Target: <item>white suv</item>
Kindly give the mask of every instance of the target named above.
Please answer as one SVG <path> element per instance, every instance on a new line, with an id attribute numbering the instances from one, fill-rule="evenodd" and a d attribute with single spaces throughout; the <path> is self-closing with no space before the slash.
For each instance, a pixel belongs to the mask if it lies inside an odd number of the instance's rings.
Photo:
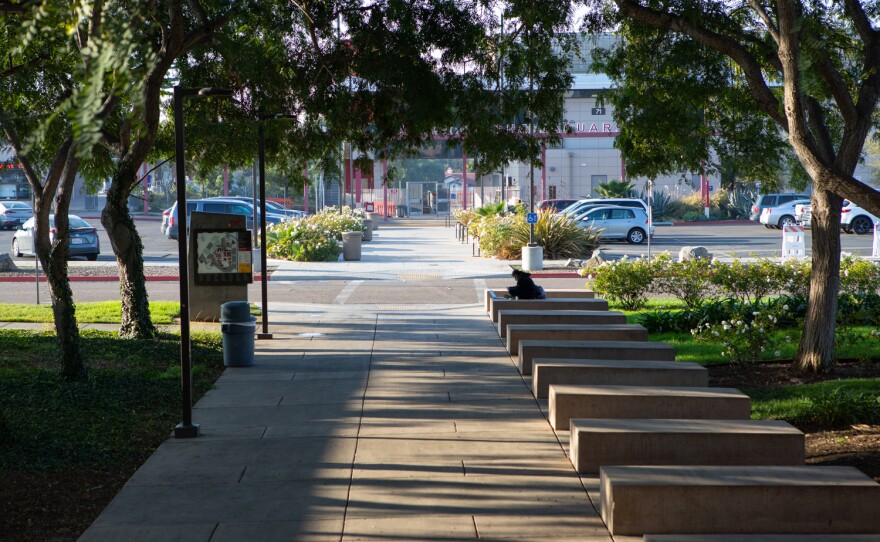
<path id="1" fill-rule="evenodd" d="M 861 235 L 873 232 L 874 226 L 878 221 L 878 218 L 849 200 L 844 200 L 843 207 L 841 213 L 841 229 L 846 233 L 853 233 Z"/>

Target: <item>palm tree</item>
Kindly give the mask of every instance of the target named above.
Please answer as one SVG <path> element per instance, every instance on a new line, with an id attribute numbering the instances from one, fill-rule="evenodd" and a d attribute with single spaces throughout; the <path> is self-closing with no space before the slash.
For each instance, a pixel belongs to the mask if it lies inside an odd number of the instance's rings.
<path id="1" fill-rule="evenodd" d="M 607 198 L 624 198 L 631 197 L 634 189 L 633 184 L 627 181 L 619 180 L 613 180 L 598 184 L 600 185 L 594 190 L 599 196 Z"/>

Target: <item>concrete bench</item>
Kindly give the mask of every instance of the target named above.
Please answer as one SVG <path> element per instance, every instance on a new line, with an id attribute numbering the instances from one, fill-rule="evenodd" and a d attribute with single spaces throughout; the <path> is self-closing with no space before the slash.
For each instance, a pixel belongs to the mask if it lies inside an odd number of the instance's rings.
<path id="1" fill-rule="evenodd" d="M 572 341 L 583 341 L 600 340 L 604 341 L 639 342 L 648 341 L 648 331 L 643 326 L 635 324 L 585 325 L 548 325 L 514 324 L 507 326 L 507 347 L 509 354 L 518 353 L 519 343 L 523 340 Z"/>
<path id="2" fill-rule="evenodd" d="M 746 533 L 779 534 L 880 534 L 880 485 L 854 467 L 788 466 L 620 466 L 602 468 L 600 474 L 600 512 L 612 535 L 677 534 L 742 534 Z"/>
<path id="3" fill-rule="evenodd" d="M 634 386 L 588 386 L 552 385 L 549 389 L 549 422 L 556 431 L 569 429 L 571 418 L 636 418 L 717 419 L 747 420 L 750 416 L 750 398 L 738 390 L 730 388 L 701 388 Z"/>
<path id="4" fill-rule="evenodd" d="M 533 359 L 537 357 L 544 358 L 608 359 L 617 360 L 646 360 L 675 361 L 675 348 L 666 343 L 655 342 L 587 341 L 560 341 L 524 340 L 519 342 L 518 355 L 519 370 L 523 376 L 530 376 L 532 372 Z"/>
<path id="5" fill-rule="evenodd" d="M 494 324 L 498 324 L 498 312 L 501 310 L 573 310 L 596 311 L 604 311 L 608 310 L 608 304 L 606 300 L 602 299 L 581 299 L 561 298 L 537 300 L 530 300 L 495 298 L 491 299 L 490 308 L 491 320 Z"/>
<path id="6" fill-rule="evenodd" d="M 709 534 L 687 535 L 678 534 L 674 535 L 644 535 L 643 542 L 878 542 L 880 538 L 876 535 L 836 535 L 830 534 L 816 535 L 794 534 L 796 535 L 773 534 Z"/>
<path id="7" fill-rule="evenodd" d="M 529 324 L 534 325 L 596 325 L 627 324 L 626 315 L 616 311 L 574 311 L 552 310 L 500 310 L 497 326 L 500 337 L 506 339 L 506 326 L 511 325 Z"/>
<path id="8" fill-rule="evenodd" d="M 532 366 L 533 392 L 536 398 L 545 399 L 549 396 L 549 388 L 550 384 L 587 385 L 656 386 L 695 387 L 708 387 L 708 371 L 699 364 L 678 362 L 642 360 L 601 360 L 550 358 L 534 358 Z"/>
<path id="9" fill-rule="evenodd" d="M 624 419 L 572 419 L 570 423 L 570 458 L 578 473 L 597 473 L 602 466 L 633 465 L 804 465 L 804 434 L 786 422 L 778 420 Z"/>
<path id="10" fill-rule="evenodd" d="M 591 299 L 595 297 L 595 292 L 584 289 L 552 289 L 544 288 L 547 299 L 562 298 L 587 299 Z M 485 289 L 485 311 L 490 312 L 490 301 L 491 297 L 502 298 L 509 295 L 507 289 Z"/>

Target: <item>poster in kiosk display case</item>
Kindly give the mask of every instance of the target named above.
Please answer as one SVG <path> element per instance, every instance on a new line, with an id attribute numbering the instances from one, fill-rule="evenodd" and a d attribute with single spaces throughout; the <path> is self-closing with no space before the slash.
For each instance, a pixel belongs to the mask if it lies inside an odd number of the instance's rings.
<path id="1" fill-rule="evenodd" d="M 195 283 L 201 285 L 238 285 L 253 283 L 252 246 L 250 231 L 244 229 L 227 229 L 213 228 L 195 230 L 192 238 L 194 244 L 193 248 L 195 264 L 194 275 Z"/>

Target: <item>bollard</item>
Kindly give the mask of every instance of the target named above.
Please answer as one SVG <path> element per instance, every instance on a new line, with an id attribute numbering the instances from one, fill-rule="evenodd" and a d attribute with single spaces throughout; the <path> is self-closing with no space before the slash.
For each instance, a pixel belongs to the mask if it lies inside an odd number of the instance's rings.
<path id="1" fill-rule="evenodd" d="M 361 251 L 363 232 L 359 231 L 348 231 L 342 233 L 343 241 L 343 257 L 345 261 L 356 261 L 361 259 Z"/>

